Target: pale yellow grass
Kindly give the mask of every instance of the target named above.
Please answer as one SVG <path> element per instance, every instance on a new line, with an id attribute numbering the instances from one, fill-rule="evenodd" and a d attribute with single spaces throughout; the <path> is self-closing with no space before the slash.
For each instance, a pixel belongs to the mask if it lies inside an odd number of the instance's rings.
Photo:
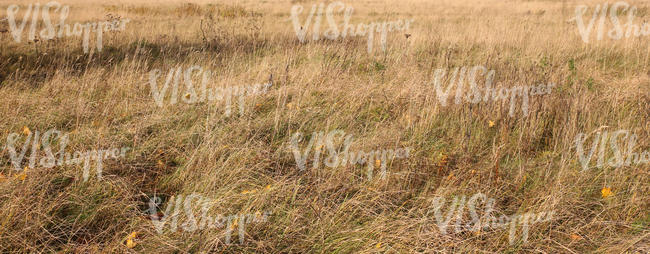
<path id="1" fill-rule="evenodd" d="M 105 163 L 103 180 L 81 181 L 81 166 L 30 169 L 25 181 L 0 181 L 0 252 L 87 252 L 198 253 L 202 252 L 255 253 L 518 253 L 647 253 L 650 248 L 650 191 L 648 165 L 582 171 L 574 147 L 575 135 L 601 128 L 630 130 L 639 136 L 637 151 L 648 151 L 650 128 L 649 38 L 582 43 L 573 16 L 576 1 L 415 1 L 350 1 L 345 4 L 356 8 L 351 23 L 414 18 L 409 38 L 398 32 L 389 33 L 387 53 L 381 52 L 378 40 L 371 55 L 366 52 L 366 37 L 299 44 L 288 15 L 294 3 L 311 9 L 312 1 L 79 1 L 59 1 L 72 7 L 68 23 L 104 20 L 109 13 L 132 19 L 124 32 L 105 34 L 103 52 L 81 53 L 81 39 L 75 37 L 48 43 L 14 43 L 8 33 L 0 35 L 0 119 L 2 145 L 9 133 L 20 132 L 24 126 L 42 131 L 54 128 L 71 134 L 70 151 L 129 146 L 133 149 L 126 159 Z M 160 68 L 165 76 L 172 67 L 198 65 L 215 73 L 214 86 L 232 86 L 265 82 L 272 73 L 275 83 L 270 93 L 247 100 L 245 115 L 224 116 L 222 104 L 183 104 L 156 107 L 148 83 L 149 71 Z M 531 100 L 530 115 L 508 116 L 508 105 L 495 102 L 440 106 L 431 83 L 434 68 L 483 65 L 496 71 L 496 85 L 507 86 L 553 82 L 559 87 L 549 95 Z M 155 193 L 169 195 L 198 193 L 215 200 L 211 213 L 222 215 L 271 210 L 270 221 L 247 226 L 245 244 L 225 244 L 223 229 L 157 233 L 146 216 L 144 200 Z M 367 180 L 362 166 L 299 170 L 287 145 L 292 134 L 340 129 L 356 137 L 351 149 L 367 151 L 395 147 L 412 147 L 412 157 L 391 163 L 387 179 Z M 506 215 L 555 210 L 554 221 L 531 225 L 528 241 L 509 245 L 507 229 L 441 235 L 430 207 L 432 197 L 470 196 L 480 192 L 497 200 L 497 213 Z M 226 13 L 214 23 L 220 30 L 205 30 L 208 42 L 203 41 L 201 19 L 208 23 L 207 11 Z M 14 177 L 7 151 L 0 152 L 3 175 Z M 141 233 L 133 249 L 128 249 L 123 240 L 133 231 Z M 603 187 L 611 187 L 615 195 L 604 200 L 599 193 Z M 0 0 L 0 20 L 13 2 Z M 449 155 L 450 162 L 439 168 L 439 154 Z M 647 6 L 646 1 L 629 1 L 631 5 Z M 580 1 L 592 7 L 600 1 Z"/>

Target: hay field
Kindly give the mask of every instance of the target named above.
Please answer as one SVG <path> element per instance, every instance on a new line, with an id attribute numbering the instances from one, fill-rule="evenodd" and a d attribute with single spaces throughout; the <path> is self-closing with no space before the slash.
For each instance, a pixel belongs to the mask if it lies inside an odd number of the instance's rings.
<path id="1" fill-rule="evenodd" d="M 588 23 L 595 8 L 606 1 L 516 0 L 393 0 L 343 1 L 345 8 L 352 7 L 351 25 L 412 19 L 409 29 L 387 32 L 384 48 L 378 31 L 368 52 L 368 35 L 324 38 L 328 25 L 325 11 L 332 1 L 244 0 L 221 1 L 93 0 L 59 1 L 70 8 L 66 21 L 73 33 L 48 40 L 43 38 L 44 22 L 37 23 L 33 39 L 30 24 L 44 16 L 25 16 L 30 4 L 48 2 L 0 0 L 0 189 L 0 253 L 646 253 L 650 252 L 650 166 L 642 155 L 650 153 L 650 36 L 610 38 L 608 31 L 597 41 L 597 21 L 588 43 L 584 42 L 575 14 L 577 5 L 589 6 L 583 21 Z M 487 96 L 474 103 L 465 98 L 476 66 L 486 68 L 474 78 L 480 88 L 488 85 L 487 70 L 493 70 L 493 86 L 511 89 L 541 84 L 554 84 L 545 94 L 513 99 Z M 302 43 L 293 24 L 292 8 L 303 6 L 298 22 L 303 25 L 313 6 L 324 5 L 319 40 L 313 40 L 313 20 Z M 74 23 L 124 22 L 123 28 L 103 32 L 99 51 L 97 33 L 90 33 L 85 53 L 83 36 L 74 36 Z M 640 27 L 650 16 L 648 1 L 628 0 L 637 9 L 634 20 Z M 444 85 L 465 83 L 464 90 L 451 87 L 444 106 L 435 80 Z M 341 30 L 345 17 L 343 8 L 335 9 L 334 21 Z M 639 155 L 629 163 L 615 163 L 633 152 Z M 26 20 L 22 33 L 10 24 L 12 14 L 17 25 Z M 379 155 L 399 148 L 402 157 Z M 51 19 L 58 23 L 61 14 L 50 9 Z M 620 10 L 620 23 L 628 22 L 627 12 Z M 375 156 L 358 157 L 362 152 L 379 151 Z M 114 149 L 122 154 L 105 155 L 101 151 Z M 611 19 L 603 19 L 604 26 L 613 27 Z M 454 78 L 454 69 L 467 75 Z M 579 136 L 587 139 L 578 150 Z M 352 164 L 349 151 L 358 153 Z M 197 93 L 186 89 L 191 82 Z"/>

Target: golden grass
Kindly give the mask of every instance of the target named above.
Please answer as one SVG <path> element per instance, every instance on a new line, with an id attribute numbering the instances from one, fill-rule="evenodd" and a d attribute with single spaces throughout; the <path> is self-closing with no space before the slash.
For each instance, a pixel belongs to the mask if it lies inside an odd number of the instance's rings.
<path id="1" fill-rule="evenodd" d="M 70 134 L 69 151 L 122 147 L 132 147 L 125 160 L 105 162 L 103 180 L 82 181 L 80 165 L 30 169 L 24 181 L 15 180 L 6 149 L 0 152 L 4 180 L 0 180 L 0 252 L 136 252 L 151 253 L 198 252 L 259 253 L 473 253 L 477 252 L 608 253 L 647 253 L 650 249 L 650 192 L 648 164 L 582 171 L 573 145 L 576 135 L 601 128 L 630 130 L 639 136 L 637 151 L 648 151 L 650 128 L 650 81 L 648 37 L 583 44 L 573 21 L 574 1 L 425 0 L 345 2 L 355 8 L 351 24 L 413 18 L 409 39 L 398 33 L 389 33 L 387 53 L 382 52 L 377 40 L 371 55 L 366 50 L 366 37 L 299 43 L 289 19 L 292 4 L 299 3 L 309 10 L 313 1 L 132 1 L 60 1 L 72 7 L 67 23 L 103 20 L 110 13 L 131 19 L 125 31 L 104 34 L 103 51 L 83 54 L 79 36 L 39 43 L 14 43 L 9 33 L 0 34 L 0 120 L 2 144 L 10 133 L 20 133 L 24 125 L 42 132 L 53 128 Z M 225 117 L 222 105 L 205 103 L 155 106 L 149 87 L 149 72 L 196 65 L 216 73 L 215 87 L 261 83 L 273 73 L 274 85 L 270 93 L 247 101 L 245 114 Z M 197 193 L 215 199 L 214 212 L 225 214 L 272 211 L 269 221 L 248 226 L 244 244 L 224 244 L 223 229 L 156 233 L 145 213 L 146 199 L 155 193 L 169 195 Z M 435 68 L 482 65 L 496 72 L 495 84 L 503 87 L 552 81 L 559 86 L 549 95 L 531 99 L 530 116 L 508 116 L 508 105 L 495 102 L 440 106 L 430 83 Z M 409 158 L 392 162 L 386 179 L 367 180 L 362 166 L 299 171 L 287 143 L 294 132 L 310 133 L 337 129 L 355 135 L 354 149 L 363 151 L 407 146 L 413 150 Z M 532 225 L 527 243 L 508 244 L 508 229 L 441 235 L 431 214 L 430 199 L 438 196 L 471 195 L 481 192 L 496 200 L 499 212 L 506 215 L 555 210 L 553 222 Z M 140 232 L 134 248 L 129 250 L 123 241 L 132 232 Z M 615 195 L 603 200 L 601 188 L 610 187 Z M 0 21 L 11 1 L 0 1 Z M 449 155 L 449 162 L 439 167 L 439 154 Z M 271 190 L 242 194 L 245 190 L 262 189 L 271 184 Z M 633 6 L 648 6 L 645 1 L 629 1 Z M 592 6 L 600 1 L 580 1 Z"/>

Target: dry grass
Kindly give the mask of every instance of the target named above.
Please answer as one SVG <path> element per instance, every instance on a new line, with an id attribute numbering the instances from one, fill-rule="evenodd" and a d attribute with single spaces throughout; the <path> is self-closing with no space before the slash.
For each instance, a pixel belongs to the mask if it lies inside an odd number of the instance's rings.
<path id="1" fill-rule="evenodd" d="M 83 54 L 79 37 L 47 42 L 15 43 L 8 32 L 0 34 L 0 138 L 28 127 L 42 131 L 54 128 L 71 134 L 70 151 L 131 146 L 127 159 L 105 163 L 104 178 L 83 182 L 79 165 L 29 169 L 25 181 L 16 180 L 6 149 L 0 153 L 1 171 L 7 178 L 0 183 L 0 252 L 92 252 L 195 253 L 207 251 L 235 253 L 389 253 L 436 252 L 647 253 L 650 249 L 650 194 L 648 164 L 617 168 L 592 169 L 583 173 L 573 145 L 577 133 L 589 133 L 599 128 L 633 130 L 639 137 L 638 152 L 650 148 L 650 81 L 648 37 L 583 44 L 575 24 L 567 21 L 573 16 L 575 1 L 426 0 L 348 2 L 355 8 L 352 23 L 414 18 L 410 38 L 390 32 L 385 55 L 376 41 L 373 54 L 366 53 L 366 38 L 299 43 L 288 16 L 294 2 L 310 8 L 312 1 L 236 1 L 225 3 L 209 1 L 75 1 L 61 1 L 72 6 L 67 23 L 103 20 L 110 13 L 131 19 L 125 31 L 104 35 L 104 51 Z M 271 92 L 247 102 L 245 113 L 226 117 L 221 106 L 205 103 L 155 106 L 148 83 L 150 70 L 197 65 L 216 73 L 215 85 L 226 86 L 260 83 L 273 74 L 275 83 Z M 158 234 L 144 214 L 145 199 L 155 193 L 173 195 L 197 193 L 215 199 L 214 213 L 231 214 L 252 211 L 272 211 L 269 221 L 247 227 L 245 244 L 224 244 L 223 229 Z M 434 68 L 483 65 L 496 71 L 496 84 L 504 86 L 553 82 L 559 85 L 550 95 L 532 99 L 529 116 L 508 117 L 508 105 L 494 102 L 440 106 L 430 83 Z M 397 147 L 412 147 L 411 158 L 396 161 L 389 167 L 387 179 L 366 179 L 362 166 L 299 171 L 287 144 L 292 134 L 341 129 L 355 137 L 354 149 L 369 150 Z M 554 221 L 532 226 L 528 241 L 509 245 L 507 229 L 441 235 L 431 214 L 430 200 L 435 196 L 472 195 L 479 192 L 497 200 L 497 209 L 504 214 L 555 210 Z M 123 240 L 134 230 L 141 234 L 134 249 L 127 249 Z M 603 200 L 600 189 L 610 186 L 616 195 Z M 438 167 L 438 154 L 448 155 L 450 162 Z M 0 21 L 11 1 L 0 1 Z M 640 7 L 648 5 L 643 1 L 629 1 Z M 260 190 L 250 194 L 241 194 L 246 190 Z"/>

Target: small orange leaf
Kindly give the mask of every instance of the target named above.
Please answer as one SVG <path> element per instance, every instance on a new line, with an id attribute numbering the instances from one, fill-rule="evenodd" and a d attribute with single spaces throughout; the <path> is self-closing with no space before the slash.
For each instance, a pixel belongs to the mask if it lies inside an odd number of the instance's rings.
<path id="1" fill-rule="evenodd" d="M 571 234 L 571 239 L 576 240 L 580 240 L 581 238 L 579 235 L 575 234 Z"/>
<path id="2" fill-rule="evenodd" d="M 133 240 L 138 237 L 136 236 L 138 235 L 135 231 L 128 235 L 125 243 L 127 247 L 131 249 L 135 247 L 138 244 Z"/>
<path id="3" fill-rule="evenodd" d="M 238 223 L 239 218 L 235 218 L 232 222 L 231 229 L 234 229 L 232 230 L 236 229 L 236 227 Z"/>
<path id="4" fill-rule="evenodd" d="M 24 126 L 22 132 L 24 133 L 22 134 L 29 135 L 31 134 L 31 130 L 26 126 Z"/>
<path id="5" fill-rule="evenodd" d="M 27 174 L 26 174 L 28 170 L 28 167 L 26 166 L 23 171 L 23 173 L 17 175 L 14 177 L 20 180 L 23 181 L 26 179 Z"/>
<path id="6" fill-rule="evenodd" d="M 489 123 L 489 127 L 491 127 L 495 126 L 495 122 L 490 120 Z"/>
<path id="7" fill-rule="evenodd" d="M 606 198 L 612 196 L 613 194 L 611 190 L 611 188 L 605 187 L 601 190 L 602 198 Z"/>
<path id="8" fill-rule="evenodd" d="M 451 180 L 455 177 L 454 176 L 453 172 L 449 174 L 447 178 L 447 180 Z"/>
<path id="9" fill-rule="evenodd" d="M 134 248 L 136 245 L 135 241 L 134 241 L 131 239 L 127 239 L 126 242 L 126 246 L 130 249 Z"/>
<path id="10" fill-rule="evenodd" d="M 439 159 L 438 166 L 442 167 L 447 165 L 448 161 L 448 156 L 444 154 L 440 154 L 439 157 Z"/>

